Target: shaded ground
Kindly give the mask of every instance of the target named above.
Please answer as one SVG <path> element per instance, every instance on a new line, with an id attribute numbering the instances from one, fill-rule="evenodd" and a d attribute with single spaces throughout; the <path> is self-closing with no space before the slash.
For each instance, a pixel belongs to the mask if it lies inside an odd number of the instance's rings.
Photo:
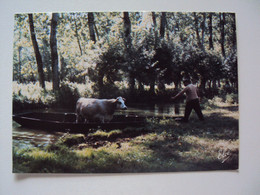
<path id="1" fill-rule="evenodd" d="M 109 132 L 105 132 L 100 130 L 85 135 L 81 134 L 67 134 L 55 143 L 44 148 L 21 150 L 14 148 L 14 172 L 69 172 L 92 173 L 129 172 L 153 172 L 176 171 L 194 171 L 217 170 L 233 170 L 238 169 L 239 140 L 238 119 L 238 106 L 216 106 L 211 110 L 209 109 L 205 110 L 206 121 L 202 122 L 198 121 L 196 115 L 192 115 L 189 123 L 179 123 L 172 119 L 149 119 L 147 125 L 142 128 L 127 128 L 123 130 L 114 130 Z"/>

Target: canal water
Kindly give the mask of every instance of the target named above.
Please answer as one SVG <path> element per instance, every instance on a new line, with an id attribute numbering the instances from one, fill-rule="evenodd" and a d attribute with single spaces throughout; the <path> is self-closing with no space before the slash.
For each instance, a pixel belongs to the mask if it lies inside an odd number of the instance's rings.
<path id="1" fill-rule="evenodd" d="M 26 128 L 21 127 L 20 125 L 13 121 L 13 146 L 21 148 L 38 147 L 43 147 L 51 143 L 53 143 L 57 141 L 60 137 L 64 136 L 65 133 L 61 132 L 50 132 L 41 130 L 37 130 Z M 138 104 L 134 105 L 128 105 L 128 109 L 123 111 L 118 111 L 114 114 L 134 114 L 142 116 L 163 116 L 167 117 L 174 116 L 179 116 L 183 115 L 184 111 L 184 105 L 182 104 L 157 104 L 151 105 Z M 70 112 L 72 111 L 60 110 L 44 110 L 42 111 L 65 112 Z"/>

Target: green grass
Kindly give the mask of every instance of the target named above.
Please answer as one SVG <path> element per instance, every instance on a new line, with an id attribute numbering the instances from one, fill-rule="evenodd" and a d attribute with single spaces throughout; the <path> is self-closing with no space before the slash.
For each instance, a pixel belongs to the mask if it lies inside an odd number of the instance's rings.
<path id="1" fill-rule="evenodd" d="M 203 111 L 207 120 L 201 123 L 193 112 L 189 123 L 179 123 L 171 119 L 154 119 L 148 120 L 148 124 L 143 128 L 127 128 L 123 130 L 114 130 L 107 132 L 100 130 L 92 132 L 87 135 L 79 134 L 66 134 L 55 143 L 43 148 L 20 149 L 18 148 L 13 148 L 13 172 L 34 173 L 99 173 L 144 172 L 160 172 L 222 170 L 234 170 L 238 168 L 239 141 L 238 120 L 238 106 L 227 102 L 214 101 L 209 104 L 207 109 Z"/>

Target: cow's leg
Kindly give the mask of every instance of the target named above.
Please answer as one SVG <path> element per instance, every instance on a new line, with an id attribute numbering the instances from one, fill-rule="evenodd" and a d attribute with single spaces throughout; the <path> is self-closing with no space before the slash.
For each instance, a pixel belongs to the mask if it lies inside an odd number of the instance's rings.
<path id="1" fill-rule="evenodd" d="M 76 121 L 78 123 L 83 121 L 84 123 L 84 118 L 81 116 L 83 115 L 77 114 Z"/>
<path id="2" fill-rule="evenodd" d="M 79 116 L 80 115 L 76 114 L 76 123 L 80 122 L 77 120 L 79 120 Z"/>
<path id="3" fill-rule="evenodd" d="M 101 123 L 104 123 L 105 122 L 105 118 L 104 115 L 101 119 Z"/>

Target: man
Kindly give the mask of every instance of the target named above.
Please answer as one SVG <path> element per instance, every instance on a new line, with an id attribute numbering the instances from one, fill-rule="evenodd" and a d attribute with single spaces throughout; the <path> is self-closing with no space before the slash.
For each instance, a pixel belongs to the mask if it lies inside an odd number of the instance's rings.
<path id="1" fill-rule="evenodd" d="M 185 113 L 184 118 L 180 121 L 187 122 L 188 122 L 190 114 L 191 114 L 192 109 L 194 109 L 198 116 L 200 120 L 204 121 L 204 117 L 202 113 L 199 101 L 198 91 L 196 86 L 191 83 L 190 79 L 184 79 L 183 84 L 184 82 L 185 87 L 182 91 L 172 98 L 174 100 L 181 96 L 185 93 L 186 93 L 186 100 Z"/>

